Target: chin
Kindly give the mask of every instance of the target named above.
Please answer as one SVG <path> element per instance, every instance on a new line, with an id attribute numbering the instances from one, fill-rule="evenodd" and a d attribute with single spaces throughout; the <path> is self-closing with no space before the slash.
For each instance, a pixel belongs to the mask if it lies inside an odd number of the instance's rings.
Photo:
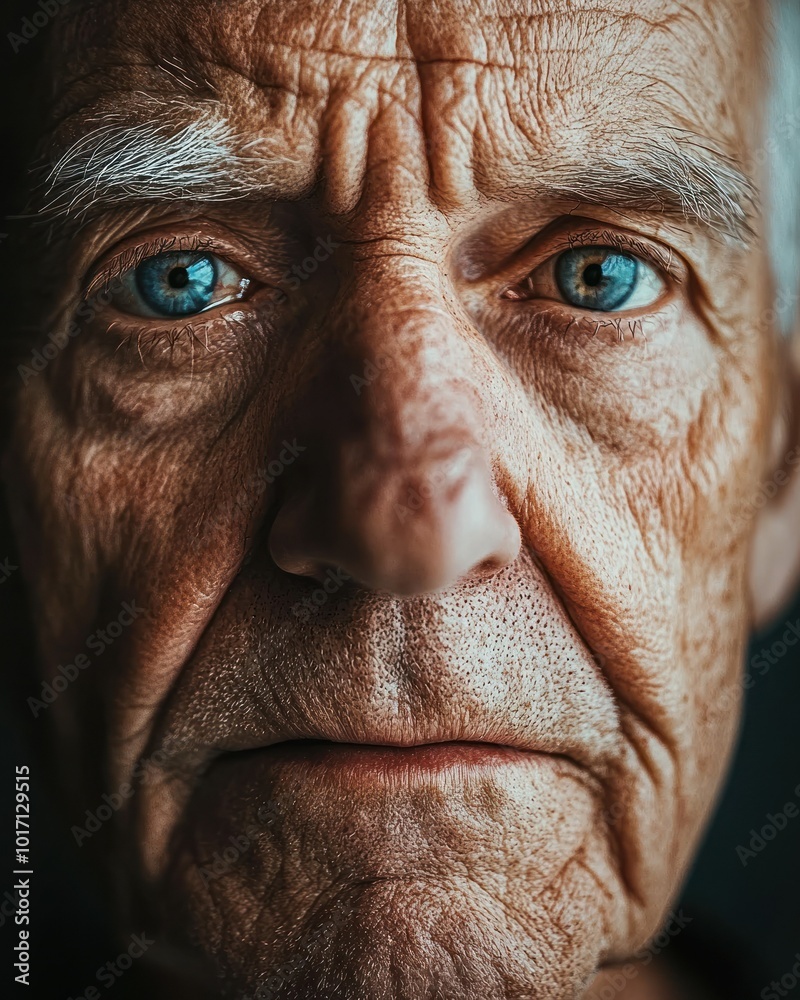
<path id="1" fill-rule="evenodd" d="M 590 914 L 576 901 L 557 894 L 526 915 L 524 925 L 514 910 L 491 898 L 464 875 L 440 881 L 400 876 L 355 879 L 314 903 L 294 926 L 278 925 L 250 904 L 228 899 L 223 927 L 218 907 L 220 900 L 199 901 L 199 892 L 187 886 L 190 938 L 217 978 L 219 995 L 248 1000 L 530 1000 L 564 1000 L 581 997 L 597 966 L 600 947 L 596 912 Z"/>
<path id="2" fill-rule="evenodd" d="M 489 1000 L 579 998 L 609 948 L 608 928 L 621 918 L 620 889 L 606 840 L 598 834 L 601 803 L 596 787 L 579 766 L 549 754 L 530 754 L 505 747 L 377 748 L 298 743 L 220 757 L 187 798 L 171 833 L 160 870 L 150 875 L 163 935 L 192 948 L 219 995 L 260 1000 Z"/>

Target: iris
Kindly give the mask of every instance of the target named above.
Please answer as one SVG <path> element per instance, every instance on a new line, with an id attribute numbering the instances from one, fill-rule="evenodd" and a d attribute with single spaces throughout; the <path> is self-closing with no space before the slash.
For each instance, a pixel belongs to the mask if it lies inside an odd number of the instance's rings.
<path id="1" fill-rule="evenodd" d="M 218 268 L 215 258 L 207 253 L 172 251 L 157 254 L 142 261 L 135 269 L 135 279 L 136 287 L 144 303 L 156 314 L 166 316 L 184 316 L 202 311 L 212 303 L 218 276 Z"/>
<path id="2" fill-rule="evenodd" d="M 603 311 L 619 309 L 632 295 L 637 285 L 639 274 L 639 265 L 636 258 L 611 247 L 592 246 L 569 250 L 560 255 L 555 264 L 555 276 L 560 292 L 568 303 L 584 308 Z"/>

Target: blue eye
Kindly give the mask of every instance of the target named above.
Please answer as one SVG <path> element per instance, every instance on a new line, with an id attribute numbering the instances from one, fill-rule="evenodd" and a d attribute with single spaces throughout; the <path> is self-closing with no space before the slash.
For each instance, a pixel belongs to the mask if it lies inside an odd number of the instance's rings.
<path id="1" fill-rule="evenodd" d="M 120 287 L 114 296 L 115 304 L 125 311 L 136 315 L 181 318 L 204 312 L 213 307 L 243 298 L 251 280 L 242 276 L 230 265 L 212 253 L 195 251 L 167 251 L 149 256 L 120 276 Z"/>
<path id="2" fill-rule="evenodd" d="M 630 297 L 637 284 L 639 265 L 634 257 L 613 248 L 601 247 L 584 247 L 567 251 L 558 258 L 555 265 L 555 276 L 558 287 L 567 302 L 584 308 L 605 311 L 610 311 L 621 308 Z"/>
<path id="3" fill-rule="evenodd" d="M 645 261 L 614 247 L 598 245 L 572 248 L 545 262 L 518 284 L 506 289 L 504 297 L 518 300 L 541 299 L 556 299 L 583 309 L 608 312 L 636 309 L 651 305 L 661 297 L 666 283 L 657 270 Z"/>
<path id="4" fill-rule="evenodd" d="M 134 271 L 136 286 L 143 300 L 154 312 L 166 316 L 185 316 L 202 311 L 212 302 L 217 278 L 217 268 L 214 260 L 210 255 L 203 253 L 166 252 L 142 261 Z"/>

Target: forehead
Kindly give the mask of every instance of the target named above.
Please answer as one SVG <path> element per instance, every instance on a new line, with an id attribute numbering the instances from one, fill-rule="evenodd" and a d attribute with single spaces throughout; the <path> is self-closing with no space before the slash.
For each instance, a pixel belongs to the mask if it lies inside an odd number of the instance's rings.
<path id="1" fill-rule="evenodd" d="M 757 85 L 762 15 L 755 4 L 710 0 L 542 0 L 473 3 L 466 0 L 353 0 L 337 3 L 236 0 L 161 1 L 125 0 L 80 6 L 60 23 L 56 119 L 65 123 L 60 144 L 96 125 L 104 113 L 147 117 L 146 95 L 181 108 L 189 120 L 210 103 L 243 136 L 254 137 L 282 160 L 282 179 L 288 196 L 301 194 L 324 164 L 325 175 L 341 175 L 343 188 L 357 189 L 371 155 L 414 170 L 424 159 L 439 189 L 457 194 L 470 185 L 500 197 L 544 161 L 590 162 L 596 149 L 621 159 L 657 131 L 739 159 L 758 137 Z"/>

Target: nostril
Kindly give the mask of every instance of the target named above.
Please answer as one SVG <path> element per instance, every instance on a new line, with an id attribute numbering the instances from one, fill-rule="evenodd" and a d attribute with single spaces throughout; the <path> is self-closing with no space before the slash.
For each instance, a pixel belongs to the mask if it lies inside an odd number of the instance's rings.
<path id="1" fill-rule="evenodd" d="M 491 578 L 508 565 L 511 560 L 492 557 L 485 559 L 476 565 L 471 572 L 471 576 L 477 581 L 484 581 Z"/>
<path id="2" fill-rule="evenodd" d="M 357 582 L 349 570 L 339 565 L 320 561 L 314 567 L 313 571 L 304 575 L 310 586 L 321 587 L 328 594 L 332 594 L 344 588 L 352 582 Z"/>
<path id="3" fill-rule="evenodd" d="M 442 591 L 460 583 L 485 581 L 516 558 L 521 542 L 518 524 L 495 489 L 489 462 L 474 449 L 460 448 L 423 466 L 363 464 L 356 469 L 351 462 L 331 482 L 286 493 L 269 534 L 269 548 L 273 561 L 283 571 L 335 592 L 351 582 L 359 588 L 405 596 Z M 401 504 L 419 482 L 437 484 L 421 493 L 418 502 L 408 509 Z"/>

